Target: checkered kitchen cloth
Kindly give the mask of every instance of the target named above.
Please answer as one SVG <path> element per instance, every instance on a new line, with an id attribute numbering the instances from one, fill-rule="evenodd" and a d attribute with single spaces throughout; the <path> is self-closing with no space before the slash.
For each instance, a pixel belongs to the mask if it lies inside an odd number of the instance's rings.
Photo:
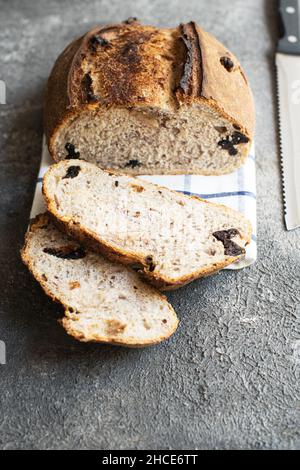
<path id="1" fill-rule="evenodd" d="M 256 185 L 255 162 L 255 152 L 253 147 L 247 160 L 244 166 L 235 172 L 228 175 L 220 176 L 177 175 L 175 176 L 164 175 L 152 176 L 142 176 L 141 178 L 178 191 L 183 192 L 188 195 L 196 195 L 209 200 L 226 205 L 241 212 L 251 221 L 253 228 L 253 233 L 251 242 L 247 248 L 245 258 L 227 268 L 237 270 L 249 266 L 255 262 L 257 257 L 256 228 Z M 43 144 L 41 164 L 37 182 L 33 204 L 31 212 L 31 219 L 38 214 L 45 211 L 45 207 L 41 191 L 43 175 L 51 164 L 51 158 L 44 140 Z"/>

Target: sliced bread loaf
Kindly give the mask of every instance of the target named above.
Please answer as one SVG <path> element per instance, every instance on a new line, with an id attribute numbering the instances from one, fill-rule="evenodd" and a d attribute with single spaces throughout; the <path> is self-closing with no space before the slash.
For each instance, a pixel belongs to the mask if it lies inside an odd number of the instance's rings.
<path id="1" fill-rule="evenodd" d="M 177 327 L 178 320 L 174 311 L 164 296 L 140 280 L 136 273 L 125 266 L 110 262 L 94 252 L 88 251 L 75 241 L 59 231 L 47 213 L 39 216 L 31 223 L 22 252 L 22 259 L 44 290 L 52 299 L 61 303 L 65 308 L 65 316 L 61 322 L 67 333 L 79 340 L 85 342 L 91 341 L 115 344 L 132 347 L 141 347 L 158 343 L 173 334 Z"/>
<path id="2" fill-rule="evenodd" d="M 83 158 L 98 165 L 102 168 L 123 170 L 132 174 L 222 174 L 231 172 L 245 161 L 253 139 L 255 115 L 252 94 L 246 77 L 236 57 L 224 46 L 193 22 L 170 29 L 142 25 L 135 20 L 96 28 L 69 45 L 57 60 L 48 81 L 45 104 L 45 131 L 50 152 L 56 161 L 69 158 Z"/>
<path id="3" fill-rule="evenodd" d="M 180 193 L 125 175 L 104 171 L 92 164 L 84 161 L 63 161 L 50 167 L 44 177 L 43 190 L 48 209 L 70 234 L 110 257 L 123 263 L 132 264 L 156 285 L 162 288 L 176 288 L 197 278 L 211 274 L 238 260 L 245 252 L 244 247 L 250 242 L 252 230 L 251 225 L 241 214 L 224 206 L 207 202 L 198 198 L 186 196 Z"/>

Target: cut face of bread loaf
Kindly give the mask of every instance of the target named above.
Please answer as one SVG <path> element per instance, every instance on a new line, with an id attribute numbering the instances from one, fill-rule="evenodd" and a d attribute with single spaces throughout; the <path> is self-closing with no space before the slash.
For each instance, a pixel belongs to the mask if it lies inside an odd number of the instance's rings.
<path id="1" fill-rule="evenodd" d="M 48 213 L 37 217 L 30 226 L 22 253 L 22 259 L 36 279 L 48 295 L 65 306 L 65 317 L 60 321 L 68 334 L 81 341 L 86 342 L 91 341 L 115 344 L 132 347 L 141 347 L 158 343 L 173 334 L 177 327 L 178 321 L 174 311 L 164 296 L 140 280 L 135 272 L 124 266 L 110 262 L 100 255 L 87 250 L 75 241 L 59 231 L 50 218 Z"/>
<path id="2" fill-rule="evenodd" d="M 142 25 L 135 21 L 96 28 L 68 46 L 58 59 L 48 81 L 45 105 L 45 129 L 50 153 L 56 161 L 81 157 L 106 169 L 119 170 L 134 174 L 203 174 L 207 175 L 228 173 L 239 167 L 247 157 L 253 138 L 255 116 L 252 95 L 245 75 L 236 57 L 215 39 L 192 22 L 173 29 L 163 29 Z"/>
<path id="3" fill-rule="evenodd" d="M 103 253 L 112 259 L 116 259 L 123 263 L 132 264 L 157 286 L 166 289 L 179 287 L 197 278 L 211 274 L 238 260 L 245 252 L 244 247 L 250 242 L 252 229 L 250 223 L 241 214 L 226 207 L 192 197 L 128 176 L 104 171 L 92 164 L 82 161 L 64 161 L 50 167 L 44 178 L 43 189 L 48 209 L 70 234 Z"/>

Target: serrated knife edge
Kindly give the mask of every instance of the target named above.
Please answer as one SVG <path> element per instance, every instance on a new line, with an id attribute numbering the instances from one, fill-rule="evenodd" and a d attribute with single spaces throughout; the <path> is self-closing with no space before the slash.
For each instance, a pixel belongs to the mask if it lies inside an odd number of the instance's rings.
<path id="1" fill-rule="evenodd" d="M 285 217 L 287 229 L 292 230 L 300 227 L 300 57 L 279 53 L 276 55 L 277 75 L 278 103 L 279 109 L 279 123 L 280 141 L 281 161 L 283 184 L 283 190 L 285 209 Z M 297 88 L 299 85 L 299 104 L 297 98 Z"/>
<path id="2" fill-rule="evenodd" d="M 300 227 L 300 0 L 278 0 L 279 8 L 280 30 L 280 36 L 277 47 L 276 61 L 277 71 L 278 114 L 279 122 L 280 151 L 286 226 L 288 230 L 292 230 L 296 228 Z"/>

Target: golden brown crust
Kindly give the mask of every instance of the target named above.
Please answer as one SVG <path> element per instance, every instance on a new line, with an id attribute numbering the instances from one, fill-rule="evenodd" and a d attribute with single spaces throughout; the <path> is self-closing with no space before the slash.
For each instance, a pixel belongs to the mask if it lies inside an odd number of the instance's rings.
<path id="1" fill-rule="evenodd" d="M 130 108 L 152 107 L 160 111 L 176 111 L 178 106 L 195 104 L 203 102 L 212 107 L 253 140 L 255 117 L 253 100 L 250 88 L 244 73 L 236 57 L 214 38 L 192 22 L 173 29 L 162 29 L 151 26 L 143 26 L 136 22 L 130 22 L 96 28 L 69 45 L 56 61 L 47 86 L 45 104 L 45 131 L 50 152 L 55 160 L 54 141 L 59 128 L 83 110 L 87 108 L 123 107 Z M 225 67 L 229 62 L 233 67 Z"/>
<path id="2" fill-rule="evenodd" d="M 24 245 L 21 251 L 21 257 L 23 262 L 28 268 L 32 275 L 39 283 L 47 296 L 48 296 L 54 301 L 62 305 L 65 309 L 65 316 L 59 321 L 65 329 L 67 333 L 79 341 L 84 342 L 95 342 L 134 348 L 141 348 L 155 345 L 168 338 L 175 332 L 178 326 L 179 322 L 175 323 L 172 331 L 166 336 L 162 336 L 151 342 L 147 341 L 134 342 L 123 342 L 112 337 L 95 336 L 93 339 L 87 339 L 72 328 L 72 322 L 69 321 L 68 317 L 68 313 L 70 306 L 64 303 L 49 291 L 46 283 L 41 274 L 36 270 L 32 261 L 28 253 L 28 243 L 32 232 L 44 225 L 48 225 L 50 214 L 47 213 L 39 215 L 32 220 L 25 236 L 25 240 Z M 171 305 L 167 300 L 166 296 L 160 293 L 157 294 L 167 302 L 170 310 L 176 315 Z M 149 286 L 147 286 L 148 290 Z"/>
<path id="3" fill-rule="evenodd" d="M 180 278 L 172 278 L 162 277 L 156 272 L 150 272 L 144 256 L 138 253 L 133 254 L 121 248 L 116 248 L 105 240 L 90 231 L 79 223 L 74 221 L 69 217 L 61 217 L 58 212 L 55 201 L 49 197 L 45 188 L 47 180 L 58 164 L 53 164 L 45 174 L 42 189 L 47 208 L 56 224 L 58 224 L 60 228 L 68 233 L 76 239 L 85 244 L 93 250 L 100 253 L 111 261 L 133 266 L 137 267 L 140 275 L 156 288 L 165 291 L 174 290 L 182 287 L 190 283 L 199 278 L 206 277 L 216 273 L 233 263 L 241 259 L 243 255 L 232 257 L 234 256 L 227 257 L 224 262 L 214 263 Z M 195 199 L 210 205 L 221 207 L 226 211 L 233 211 L 226 206 L 210 202 L 197 196 L 189 196 Z M 252 227 L 249 221 L 249 231 L 244 236 L 246 246 L 250 243 L 252 234 Z M 102 170 L 116 176 L 125 175 L 122 172 Z M 168 190 L 176 194 L 178 193 L 174 190 Z M 158 185 L 154 185 L 158 188 L 165 189 Z"/>
<path id="4" fill-rule="evenodd" d="M 237 58 L 216 39 L 193 22 L 191 22 L 186 25 L 181 25 L 182 37 L 187 49 L 187 57 L 182 78 L 180 82 L 180 86 L 176 93 L 178 99 L 183 103 L 187 103 L 191 104 L 200 100 L 206 100 L 208 104 L 233 123 L 241 130 L 252 140 L 253 138 L 255 123 L 255 114 L 253 98 L 247 79 L 243 71 Z"/>
<path id="5" fill-rule="evenodd" d="M 89 103 L 99 103 L 106 106 L 150 106 L 163 107 L 171 104 L 168 102 L 174 100 L 171 89 L 172 85 L 173 65 L 177 60 L 178 53 L 181 49 L 174 42 L 172 30 L 160 29 L 150 26 L 143 26 L 138 23 L 112 25 L 94 29 L 85 36 L 75 57 L 70 71 L 69 86 L 70 99 L 74 107 Z"/>
<path id="6" fill-rule="evenodd" d="M 44 128 L 48 146 L 50 143 L 50 137 L 54 135 L 58 127 L 63 124 L 68 114 L 72 111 L 68 88 L 69 74 L 73 59 L 81 43 L 82 38 L 78 38 L 68 45 L 58 58 L 52 70 L 47 83 L 45 91 L 44 104 Z"/>
<path id="7" fill-rule="evenodd" d="M 222 115 L 230 120 L 240 128 L 252 141 L 255 127 L 255 113 L 253 97 L 250 87 L 245 74 L 237 58 L 217 40 L 198 26 L 197 30 L 201 47 L 203 67 L 202 97 L 210 102 L 212 106 L 219 110 Z M 233 64 L 233 68 L 228 70 L 221 62 L 224 57 L 230 59 Z"/>

